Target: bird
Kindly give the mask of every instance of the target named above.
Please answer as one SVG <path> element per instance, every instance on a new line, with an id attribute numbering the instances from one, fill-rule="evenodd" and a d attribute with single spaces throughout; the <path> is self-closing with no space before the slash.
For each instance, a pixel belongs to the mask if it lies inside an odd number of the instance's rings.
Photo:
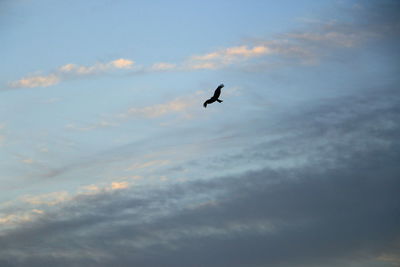
<path id="1" fill-rule="evenodd" d="M 205 101 L 203 105 L 205 109 L 207 105 L 215 102 L 216 101 L 220 103 L 224 101 L 222 100 L 220 100 L 219 97 L 221 93 L 221 90 L 224 86 L 224 84 L 220 84 L 216 89 L 213 96 L 209 99 Z"/>

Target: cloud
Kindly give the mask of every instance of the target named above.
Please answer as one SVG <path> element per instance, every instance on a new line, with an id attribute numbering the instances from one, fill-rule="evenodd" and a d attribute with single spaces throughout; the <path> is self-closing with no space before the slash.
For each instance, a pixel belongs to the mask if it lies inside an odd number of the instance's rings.
<path id="1" fill-rule="evenodd" d="M 195 55 L 180 64 L 176 64 L 164 62 L 155 63 L 149 67 L 135 70 L 134 73 L 148 73 L 173 70 L 180 71 L 210 69 L 218 69 L 236 64 L 241 64 L 254 58 L 258 58 L 270 56 L 296 58 L 301 60 L 300 63 L 314 63 L 321 53 L 320 48 L 325 46 L 325 50 L 333 45 L 340 47 L 351 48 L 357 45 L 367 39 L 376 37 L 380 34 L 378 30 L 364 29 L 355 24 L 350 24 L 345 27 L 337 23 L 326 24 L 322 23 L 308 31 L 300 31 L 283 34 L 279 37 L 274 39 L 259 39 L 253 42 L 256 44 L 252 46 L 248 44 L 224 48 L 201 55 Z M 47 75 L 39 75 L 29 76 L 9 83 L 10 88 L 23 88 L 44 87 L 53 86 L 64 80 L 107 72 L 116 69 L 131 69 L 135 63 L 128 59 L 121 58 L 105 63 L 97 63 L 91 66 L 87 66 L 72 64 L 66 64 L 60 67 L 55 71 Z"/>
<path id="2" fill-rule="evenodd" d="M 33 164 L 34 162 L 35 161 L 31 158 L 26 158 L 28 159 L 23 159 L 20 161 L 26 164 Z"/>
<path id="3" fill-rule="evenodd" d="M 27 88 L 42 87 L 46 87 L 54 85 L 59 83 L 61 79 L 57 74 L 50 74 L 46 76 L 36 76 L 26 77 L 21 79 L 17 81 L 11 82 L 10 85 L 13 88 Z"/>
<path id="4" fill-rule="evenodd" d="M 124 189 L 128 188 L 129 187 L 129 183 L 127 182 L 112 182 L 111 185 L 111 189 L 115 190 Z"/>
<path id="5" fill-rule="evenodd" d="M 202 107 L 198 102 L 208 98 L 210 95 L 205 95 L 205 91 L 201 90 L 196 91 L 191 93 L 162 103 L 139 107 L 134 106 L 115 114 L 108 114 L 102 119 L 96 122 L 86 124 L 68 123 L 64 127 L 69 130 L 85 132 L 94 130 L 105 129 L 112 127 L 120 127 L 126 125 L 126 122 L 133 119 L 151 119 L 155 120 L 166 116 L 170 116 L 174 118 L 174 120 L 164 120 L 158 125 L 165 126 L 175 125 L 183 120 L 189 120 L 198 115 Z M 240 88 L 232 85 L 224 92 L 224 96 L 229 97 L 234 97 L 240 95 Z M 56 171 L 49 174 L 50 176 L 57 175 L 64 173 L 64 169 L 60 172 Z"/>
<path id="6" fill-rule="evenodd" d="M 146 168 L 153 167 L 158 167 L 169 164 L 171 162 L 168 160 L 151 160 L 153 161 L 149 161 L 140 163 L 136 163 L 130 166 L 127 170 L 134 170 Z"/>
<path id="7" fill-rule="evenodd" d="M 94 184 L 80 187 L 76 192 L 59 191 L 34 195 L 26 195 L 22 196 L 15 201 L 11 201 L 0 207 L 0 233 L 6 229 L 15 228 L 22 225 L 23 223 L 32 221 L 36 219 L 41 218 L 40 215 L 46 215 L 46 213 L 50 213 L 55 210 L 59 209 L 82 198 L 104 194 L 129 188 L 132 184 L 131 182 L 125 180 L 139 179 L 135 176 L 133 177 L 126 177 L 124 181 L 116 181 L 106 184 Z"/>
<path id="8" fill-rule="evenodd" d="M 67 74 L 82 75 L 87 75 L 108 71 L 114 69 L 129 69 L 133 66 L 134 62 L 133 61 L 121 58 L 107 63 L 98 63 L 92 66 L 81 66 L 73 64 L 68 64 L 61 66 L 58 70 L 59 72 Z"/>
<path id="9" fill-rule="evenodd" d="M 318 33 L 314 32 L 292 33 L 287 34 L 288 37 L 297 40 L 311 42 L 322 42 L 331 44 L 335 44 L 339 46 L 348 47 L 352 47 L 356 45 L 357 41 L 359 41 L 360 36 L 354 33 L 348 33 L 348 34 L 341 32 L 327 31 L 329 32 Z"/>
<path id="10" fill-rule="evenodd" d="M 7 225 L 8 224 L 12 224 L 24 222 L 30 221 L 32 219 L 30 215 L 28 214 L 21 214 L 23 215 L 15 214 L 10 214 L 3 217 L 0 217 L 0 226 L 3 224 Z"/>
<path id="11" fill-rule="evenodd" d="M 247 46 L 243 45 L 244 46 L 231 47 L 218 51 L 198 56 L 192 56 L 193 60 L 203 61 L 212 60 L 216 60 L 228 63 L 238 59 L 254 57 L 261 56 L 272 52 L 268 47 L 264 46 L 256 46 L 252 48 L 248 48 Z"/>
<path id="12" fill-rule="evenodd" d="M 46 87 L 55 85 L 64 80 L 91 75 L 103 73 L 114 70 L 119 69 L 130 69 L 134 65 L 133 61 L 126 59 L 121 58 L 105 63 L 97 63 L 91 66 L 87 66 L 72 64 L 67 64 L 60 67 L 56 70 L 51 73 L 47 75 L 37 75 L 25 77 L 19 80 L 8 83 L 11 88 L 23 88 Z"/>
<path id="13" fill-rule="evenodd" d="M 163 62 L 153 64 L 150 68 L 150 71 L 163 71 L 172 70 L 176 69 L 176 64 L 169 63 Z"/>
<path id="14" fill-rule="evenodd" d="M 127 116 L 131 117 L 136 116 L 140 116 L 152 118 L 158 117 L 171 113 L 181 112 L 187 108 L 192 104 L 184 100 L 178 99 L 162 104 L 159 104 L 151 106 L 147 106 L 142 108 L 130 108 L 126 113 L 120 114 L 121 117 L 125 117 Z"/>
<path id="15" fill-rule="evenodd" d="M 165 103 L 153 105 L 142 107 L 133 107 L 122 113 L 118 114 L 117 118 L 129 118 L 136 117 L 155 118 L 175 113 L 180 113 L 185 112 L 192 107 L 193 107 L 194 103 L 198 103 L 198 96 L 204 93 L 202 91 L 198 91 L 194 93 L 194 94 L 182 97 L 179 97 L 175 99 Z"/>
<path id="16" fill-rule="evenodd" d="M 230 47 L 219 50 L 202 55 L 191 57 L 188 61 L 184 63 L 182 69 L 188 70 L 211 69 L 216 69 L 225 68 L 234 65 L 242 65 L 254 58 L 260 58 L 264 61 L 274 58 L 284 57 L 309 58 L 310 56 L 310 51 L 299 45 L 289 41 L 286 39 L 275 39 L 271 40 L 256 41 L 259 43 L 253 46 L 253 47 L 246 45 Z"/>
<path id="17" fill-rule="evenodd" d="M 72 130 L 84 131 L 88 131 L 96 129 L 106 128 L 110 127 L 117 126 L 117 123 L 113 122 L 110 122 L 106 120 L 100 120 L 99 122 L 95 123 L 82 127 L 77 125 L 73 123 L 70 123 L 65 126 L 65 128 Z"/>
<path id="18" fill-rule="evenodd" d="M 400 264 L 400 256 L 393 254 L 395 255 L 386 254 L 380 255 L 377 259 L 381 261 L 391 263 L 393 267 L 394 266 L 399 266 Z"/>
<path id="19" fill-rule="evenodd" d="M 225 48 L 202 55 L 194 55 L 180 68 L 186 70 L 213 69 L 218 69 L 228 67 L 232 65 L 242 65 L 254 58 L 262 58 L 262 61 L 269 62 L 278 66 L 277 62 L 290 62 L 296 64 L 316 64 L 323 55 L 333 53 L 336 48 L 345 48 L 349 49 L 355 47 L 364 41 L 378 36 L 377 33 L 364 29 L 360 29 L 359 25 L 351 24 L 344 26 L 339 23 L 332 23 L 328 24 L 322 23 L 309 28 L 305 31 L 297 31 L 284 33 L 270 39 L 262 38 L 250 40 L 250 44 Z"/>
<path id="20" fill-rule="evenodd" d="M 286 117 L 275 130 L 277 139 L 262 138 L 264 141 L 247 150 L 238 152 L 238 156 L 246 155 L 247 160 L 265 162 L 257 168 L 205 179 L 200 172 L 185 182 L 174 181 L 155 187 L 130 187 L 123 181 L 115 181 L 104 186 L 95 185 L 65 202 L 61 202 L 35 219 L 24 222 L 12 230 L 3 231 L 0 240 L 0 262 L 23 266 L 63 265 L 124 266 L 133 265 L 144 266 L 251 266 L 384 266 L 385 262 L 395 262 L 396 258 L 388 256 L 397 254 L 400 237 L 398 212 L 399 164 L 400 150 L 398 121 L 400 114 L 398 106 L 399 95 L 397 89 L 385 91 L 381 89 L 374 92 L 365 92 L 362 96 L 344 97 L 327 101 L 313 107 L 298 109 L 295 114 Z M 270 159 L 286 161 L 295 160 L 299 155 L 306 159 L 301 163 L 278 168 L 270 168 Z M 225 161 L 244 165 L 245 159 L 227 155 Z M 209 159 L 219 165 L 218 157 Z M 39 201 L 53 201 L 39 197 Z M 258 135 L 267 131 L 258 131 Z"/>
<path id="21" fill-rule="evenodd" d="M 62 191 L 58 192 L 54 192 L 40 195 L 32 196 L 24 196 L 21 201 L 34 205 L 46 205 L 51 206 L 56 205 L 69 200 L 71 199 L 71 197 L 69 193 L 65 191 Z"/>
<path id="22" fill-rule="evenodd" d="M 194 107 L 198 107 L 199 96 L 203 96 L 204 92 L 200 90 L 192 94 L 176 98 L 170 101 L 163 103 L 140 107 L 132 107 L 118 114 L 113 114 L 108 116 L 108 119 L 102 119 L 99 121 L 83 126 L 78 125 L 74 123 L 70 123 L 64 126 L 66 129 L 80 131 L 88 131 L 119 126 L 125 120 L 136 118 L 140 118 L 155 119 L 163 116 L 167 116 L 173 114 L 180 114 L 182 117 L 187 119 L 193 116 Z M 227 90 L 226 95 L 233 95 L 237 93 L 238 89 L 237 87 L 232 87 L 228 92 Z M 163 125 L 168 125 L 164 123 Z"/>
<path id="23" fill-rule="evenodd" d="M 236 65 L 241 66 L 255 59 L 262 59 L 262 65 L 280 66 L 282 62 L 294 64 L 316 64 L 322 59 L 334 53 L 339 48 L 354 49 L 369 40 L 385 37 L 398 38 L 398 28 L 399 20 L 396 12 L 399 8 L 399 4 L 395 1 L 383 1 L 379 4 L 373 0 L 372 2 L 358 5 L 350 10 L 340 10 L 344 14 L 341 21 L 335 20 L 313 20 L 299 29 L 277 35 L 273 38 L 254 38 L 243 44 L 219 49 L 200 55 L 194 55 L 179 63 L 157 62 L 149 66 L 134 69 L 133 74 L 152 73 L 163 71 L 179 71 L 214 70 Z M 9 88 L 28 88 L 53 86 L 64 80 L 72 79 L 111 71 L 119 69 L 132 69 L 135 63 L 128 59 L 121 58 L 105 63 L 97 63 L 91 66 L 86 66 L 74 64 L 66 64 L 46 75 L 31 75 L 9 83 Z"/>
<path id="24" fill-rule="evenodd" d="M 131 68 L 134 63 L 133 61 L 126 59 L 121 58 L 116 60 L 115 60 L 111 62 L 112 65 L 117 68 Z"/>

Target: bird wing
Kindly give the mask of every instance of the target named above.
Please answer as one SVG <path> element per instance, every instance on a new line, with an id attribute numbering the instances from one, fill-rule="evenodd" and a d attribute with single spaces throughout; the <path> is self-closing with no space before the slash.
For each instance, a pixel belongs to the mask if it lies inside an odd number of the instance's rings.
<path id="1" fill-rule="evenodd" d="M 213 97 L 214 98 L 218 99 L 221 93 L 221 89 L 225 86 L 222 84 L 220 84 L 215 91 Z"/>

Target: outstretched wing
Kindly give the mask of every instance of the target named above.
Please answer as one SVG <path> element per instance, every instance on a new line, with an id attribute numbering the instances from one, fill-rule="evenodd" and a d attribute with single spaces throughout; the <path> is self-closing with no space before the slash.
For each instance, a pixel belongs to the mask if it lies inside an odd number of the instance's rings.
<path id="1" fill-rule="evenodd" d="M 221 93 L 221 89 L 225 86 L 222 84 L 220 84 L 217 88 L 214 93 L 213 98 L 218 99 Z"/>

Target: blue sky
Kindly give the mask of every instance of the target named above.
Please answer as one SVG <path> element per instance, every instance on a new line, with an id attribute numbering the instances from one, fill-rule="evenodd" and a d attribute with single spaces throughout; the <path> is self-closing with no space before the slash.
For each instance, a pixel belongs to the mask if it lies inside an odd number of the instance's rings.
<path id="1" fill-rule="evenodd" d="M 399 4 L 395 1 L 212 1 L 6 1 L 0 1 L 0 96 L 0 248 L 0 265 L 9 266 L 111 266 L 377 266 L 396 266 L 399 262 L 399 235 L 395 204 L 400 201 L 393 188 L 398 187 L 399 131 L 398 86 Z M 210 104 L 205 110 L 202 105 L 220 83 L 225 83 L 221 97 L 225 102 Z"/>

